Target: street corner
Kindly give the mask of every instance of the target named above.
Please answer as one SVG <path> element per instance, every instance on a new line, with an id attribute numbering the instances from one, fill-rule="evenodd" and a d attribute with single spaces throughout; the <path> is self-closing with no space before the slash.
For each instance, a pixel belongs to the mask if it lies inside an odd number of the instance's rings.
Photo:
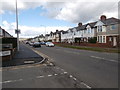
<path id="1" fill-rule="evenodd" d="M 23 68 L 17 68 L 15 69 L 14 67 L 14 71 L 12 68 L 10 72 L 6 71 L 3 71 L 3 79 L 1 83 L 2 83 L 3 88 L 31 88 L 46 88 L 44 87 L 51 88 L 78 88 L 80 87 L 79 83 L 76 78 L 67 72 L 63 69 L 57 66 L 53 67 L 43 66 L 40 67 L 39 65 L 36 65 L 32 66 L 27 67 L 29 66 L 27 66 Z M 17 73 L 17 74 L 14 73 L 18 72 Z M 21 87 L 19 86 L 20 84 L 21 86 Z M 22 75 L 25 74 L 24 76 Z M 9 75 L 10 77 L 7 76 Z"/>

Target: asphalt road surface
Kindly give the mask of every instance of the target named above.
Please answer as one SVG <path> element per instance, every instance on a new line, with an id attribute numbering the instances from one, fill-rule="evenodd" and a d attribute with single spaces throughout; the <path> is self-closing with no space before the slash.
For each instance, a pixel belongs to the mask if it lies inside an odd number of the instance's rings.
<path id="1" fill-rule="evenodd" d="M 60 47 L 57 46 L 53 47 L 49 47 L 43 46 L 40 48 L 36 48 L 36 50 L 44 54 L 45 54 L 51 58 L 56 64 L 64 69 L 68 72 L 75 76 L 76 77 L 81 81 L 85 82 L 85 83 L 93 88 L 118 88 L 118 54 L 114 53 L 109 53 L 99 52 L 89 51 L 73 49 Z"/>
<path id="2" fill-rule="evenodd" d="M 2 85 L 3 90 L 4 90 L 4 88 L 87 88 L 83 83 L 78 81 L 75 77 L 70 74 L 63 69 L 57 66 L 48 66 L 37 64 L 39 65 L 28 65 L 24 66 L 12 67 L 12 68 L 10 67 L 6 69 L 6 68 L 3 69 L 2 74 L 3 78 L 2 76 L 2 82 L 1 81 L 0 84 L 2 83 Z M 18 89 L 14 89 L 16 90 Z"/>

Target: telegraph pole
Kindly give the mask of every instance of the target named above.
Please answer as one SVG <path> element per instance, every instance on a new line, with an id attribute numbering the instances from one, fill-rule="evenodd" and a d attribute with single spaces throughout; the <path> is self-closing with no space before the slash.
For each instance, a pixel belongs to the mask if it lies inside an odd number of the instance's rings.
<path id="1" fill-rule="evenodd" d="M 19 36 L 20 30 L 18 30 L 18 13 L 17 4 L 17 0 L 16 1 L 16 28 L 17 40 L 17 51 L 19 51 Z"/>

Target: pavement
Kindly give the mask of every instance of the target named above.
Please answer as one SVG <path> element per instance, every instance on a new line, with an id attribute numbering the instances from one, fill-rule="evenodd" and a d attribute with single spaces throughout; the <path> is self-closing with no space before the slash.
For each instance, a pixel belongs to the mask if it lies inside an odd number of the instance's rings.
<path id="1" fill-rule="evenodd" d="M 28 64 L 32 64 L 37 63 L 43 60 L 43 57 L 42 57 L 34 52 L 34 51 L 27 47 L 26 46 L 25 44 L 21 42 L 20 45 L 20 50 L 16 52 L 16 53 L 12 60 L 2 62 L 2 67 L 6 67 L 15 66 Z"/>
<path id="2" fill-rule="evenodd" d="M 118 55 L 117 53 L 113 53 L 99 52 L 92 51 L 80 50 L 69 48 L 60 47 L 56 46 L 54 47 L 50 47 L 42 46 L 41 49 L 36 48 L 36 50 L 46 55 L 54 61 L 54 63 L 58 66 L 62 67 L 63 68 L 67 71 L 72 74 L 79 79 L 84 82 L 89 86 L 93 87 L 94 88 L 118 88 Z"/>

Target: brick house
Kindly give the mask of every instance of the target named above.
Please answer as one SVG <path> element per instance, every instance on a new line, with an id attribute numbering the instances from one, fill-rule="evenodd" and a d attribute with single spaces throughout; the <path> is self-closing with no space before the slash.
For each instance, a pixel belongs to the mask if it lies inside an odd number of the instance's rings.
<path id="1" fill-rule="evenodd" d="M 113 18 L 109 18 L 107 19 L 105 15 L 102 15 L 100 18 L 100 19 L 96 24 L 95 26 L 97 27 L 97 42 L 103 44 L 105 44 L 109 46 L 115 47 L 119 46 L 119 42 L 120 34 L 119 36 L 120 26 L 120 20 L 112 17 Z"/>

